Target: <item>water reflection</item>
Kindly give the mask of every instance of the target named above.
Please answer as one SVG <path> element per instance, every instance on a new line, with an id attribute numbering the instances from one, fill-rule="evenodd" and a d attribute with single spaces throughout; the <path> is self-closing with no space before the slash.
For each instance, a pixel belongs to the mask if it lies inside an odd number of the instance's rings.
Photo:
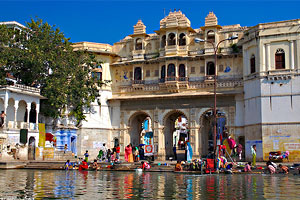
<path id="1" fill-rule="evenodd" d="M 99 172 L 59 171 L 33 170 L 2 170 L 0 178 L 0 197 L 5 199 L 14 198 L 26 199 L 27 198 L 34 198 L 38 199 L 46 197 L 51 198 L 66 198 L 71 199 L 82 198 L 87 199 L 91 198 L 102 199 L 191 199 L 284 199 L 288 198 L 297 200 L 300 187 L 300 180 L 298 176 L 288 175 L 254 175 L 249 174 L 241 175 L 190 175 L 167 173 L 149 173 L 121 172 Z"/>

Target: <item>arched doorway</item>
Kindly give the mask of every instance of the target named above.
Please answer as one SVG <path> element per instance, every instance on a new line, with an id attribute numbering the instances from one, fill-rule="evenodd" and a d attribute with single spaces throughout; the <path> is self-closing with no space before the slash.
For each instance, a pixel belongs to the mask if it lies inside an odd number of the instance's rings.
<path id="1" fill-rule="evenodd" d="M 202 156 L 206 156 L 213 152 L 214 150 L 214 133 L 213 135 L 214 130 L 215 118 L 214 120 L 213 110 L 209 110 L 202 114 L 200 121 L 201 127 L 200 134 L 201 134 L 199 138 L 201 140 L 200 144 L 202 145 L 201 152 Z M 228 137 L 225 134 L 226 124 L 226 120 L 225 113 L 218 110 L 217 111 L 217 131 L 216 135 L 218 139 L 219 137 L 222 144 L 222 139 Z"/>
<path id="2" fill-rule="evenodd" d="M 130 142 L 132 145 L 133 146 L 139 146 L 140 144 L 144 144 L 144 137 L 147 131 L 148 132 L 152 132 L 151 119 L 149 115 L 143 112 L 139 112 L 141 113 L 137 113 L 131 117 L 129 121 L 130 127 Z M 127 145 L 129 144 L 124 144 Z"/>
<path id="3" fill-rule="evenodd" d="M 35 160 L 35 138 L 31 136 L 29 139 L 28 148 L 28 160 Z"/>
<path id="4" fill-rule="evenodd" d="M 173 149 L 174 145 L 176 147 L 177 157 L 178 160 L 185 160 L 185 142 L 190 139 L 189 138 L 188 120 L 186 116 L 183 112 L 179 111 L 174 111 L 166 115 L 164 122 L 164 127 L 165 151 L 166 159 L 169 161 L 170 157 L 174 158 L 174 154 Z"/>
<path id="5" fill-rule="evenodd" d="M 215 64 L 213 62 L 209 62 L 207 63 L 207 67 L 206 74 L 209 75 L 215 75 Z"/>

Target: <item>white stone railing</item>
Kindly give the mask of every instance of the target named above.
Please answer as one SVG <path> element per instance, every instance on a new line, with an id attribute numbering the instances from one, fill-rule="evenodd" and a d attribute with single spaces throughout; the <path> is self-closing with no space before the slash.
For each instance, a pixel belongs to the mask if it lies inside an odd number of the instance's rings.
<path id="1" fill-rule="evenodd" d="M 39 93 L 40 95 L 40 89 L 33 87 L 31 87 L 23 85 L 18 84 L 14 84 L 12 85 L 4 85 L 0 86 L 0 88 L 5 88 L 10 89 L 8 88 L 15 89 L 25 91 L 36 93 Z"/>
<path id="2" fill-rule="evenodd" d="M 5 127 L 8 129 L 24 129 L 37 130 L 38 128 L 36 124 L 37 123 L 29 123 L 21 121 L 8 121 L 6 127 L 4 124 L 4 128 Z"/>

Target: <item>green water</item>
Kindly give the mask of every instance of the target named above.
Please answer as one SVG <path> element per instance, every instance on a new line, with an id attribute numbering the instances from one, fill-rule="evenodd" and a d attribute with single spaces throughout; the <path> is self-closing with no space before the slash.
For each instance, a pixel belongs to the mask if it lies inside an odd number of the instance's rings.
<path id="1" fill-rule="evenodd" d="M 80 172 L 75 170 L 69 171 L 47 170 L 1 170 L 0 183 L 0 199 L 40 199 L 44 198 L 71 199 L 88 199 L 92 200 L 97 199 L 172 199 L 287 199 L 291 200 L 296 199 L 300 199 L 300 176 L 278 174 L 274 175 L 247 174 L 231 175 L 191 175 L 183 174 L 146 172 L 146 173 L 106 171 L 100 171 L 96 172 L 92 171 Z"/>

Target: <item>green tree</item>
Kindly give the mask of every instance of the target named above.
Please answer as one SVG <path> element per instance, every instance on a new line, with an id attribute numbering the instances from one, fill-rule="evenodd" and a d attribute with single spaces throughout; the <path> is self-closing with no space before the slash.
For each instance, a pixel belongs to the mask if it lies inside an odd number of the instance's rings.
<path id="1" fill-rule="evenodd" d="M 74 52 L 71 43 L 59 29 L 44 22 L 40 19 L 32 20 L 27 24 L 27 28 L 20 31 L 11 29 L 4 26 L 0 26 L 0 57 L 0 73 L 4 74 L 8 72 L 12 74 L 17 79 L 20 84 L 37 87 L 41 88 L 41 94 L 48 99 L 41 101 L 41 111 L 45 116 L 49 116 L 55 119 L 66 114 L 76 117 L 78 122 L 85 119 L 84 110 L 89 108 L 91 104 L 99 94 L 98 87 L 105 83 L 96 80 L 90 76 L 92 69 L 98 65 L 93 54 L 79 50 Z"/>

